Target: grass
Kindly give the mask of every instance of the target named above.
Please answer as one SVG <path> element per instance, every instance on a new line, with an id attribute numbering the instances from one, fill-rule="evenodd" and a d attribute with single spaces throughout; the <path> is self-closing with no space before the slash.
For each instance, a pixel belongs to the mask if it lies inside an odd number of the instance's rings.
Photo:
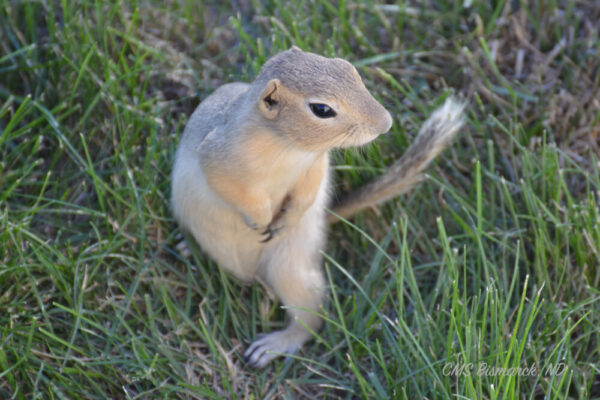
<path id="1" fill-rule="evenodd" d="M 387 5 L 370 1 L 310 2 L 244 1 L 227 3 L 186 1 L 80 1 L 0 1 L 0 397 L 13 399 L 64 398 L 384 398 L 577 399 L 600 398 L 600 233 L 598 197 L 600 182 L 600 5 L 587 1 L 454 2 L 441 0 Z M 257 333 L 282 327 L 284 311 L 257 286 L 242 286 L 201 255 L 185 259 L 176 247 L 181 235 L 169 212 L 169 171 L 184 124 L 197 103 L 223 82 L 252 79 L 268 56 L 293 44 L 321 54 L 346 58 L 356 65 L 372 93 L 390 109 L 395 121 L 391 133 L 362 150 L 335 153 L 336 190 L 341 193 L 374 177 L 403 152 L 424 119 L 452 89 L 469 100 L 468 127 L 429 170 L 430 178 L 405 196 L 332 229 L 324 266 L 330 285 L 325 327 L 291 362 L 278 361 L 263 371 L 246 368 L 240 355 Z M 533 368 L 534 373 L 498 373 L 489 368 Z"/>

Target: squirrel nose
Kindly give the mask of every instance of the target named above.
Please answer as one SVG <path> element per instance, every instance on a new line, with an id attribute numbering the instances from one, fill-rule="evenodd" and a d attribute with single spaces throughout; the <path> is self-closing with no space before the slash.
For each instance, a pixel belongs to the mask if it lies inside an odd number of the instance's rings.
<path id="1" fill-rule="evenodd" d="M 388 111 L 384 109 L 384 114 L 380 121 L 378 129 L 380 134 L 384 134 L 388 132 L 393 124 L 393 120 L 391 115 Z"/>

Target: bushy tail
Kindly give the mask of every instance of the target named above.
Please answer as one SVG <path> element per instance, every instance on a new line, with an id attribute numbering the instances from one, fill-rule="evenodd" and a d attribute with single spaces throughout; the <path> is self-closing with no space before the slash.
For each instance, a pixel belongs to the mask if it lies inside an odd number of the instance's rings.
<path id="1" fill-rule="evenodd" d="M 442 106 L 435 110 L 422 126 L 416 138 L 400 159 L 395 162 L 385 173 L 371 182 L 347 194 L 331 207 L 332 211 L 343 218 L 349 218 L 362 209 L 382 203 L 405 192 L 422 179 L 421 173 L 438 154 L 442 151 L 464 124 L 462 111 L 466 105 L 450 96 Z M 336 216 L 330 214 L 328 218 L 328 223 L 334 223 L 340 220 Z"/>

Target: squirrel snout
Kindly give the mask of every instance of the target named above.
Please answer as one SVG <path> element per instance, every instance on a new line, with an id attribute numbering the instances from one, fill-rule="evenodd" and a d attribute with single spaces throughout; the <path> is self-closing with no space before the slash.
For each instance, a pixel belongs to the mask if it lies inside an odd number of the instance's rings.
<path id="1" fill-rule="evenodd" d="M 391 115 L 386 109 L 382 107 L 383 109 L 382 115 L 377 120 L 377 122 L 374 129 L 375 130 L 377 134 L 383 134 L 387 133 L 390 129 L 393 123 L 393 120 Z"/>

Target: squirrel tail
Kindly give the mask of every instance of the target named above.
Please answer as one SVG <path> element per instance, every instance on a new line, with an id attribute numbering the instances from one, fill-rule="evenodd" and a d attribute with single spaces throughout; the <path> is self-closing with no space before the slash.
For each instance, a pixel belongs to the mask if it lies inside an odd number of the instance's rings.
<path id="1" fill-rule="evenodd" d="M 336 214 L 344 218 L 349 218 L 362 209 L 382 203 L 405 192 L 422 179 L 421 173 L 438 154 L 442 151 L 464 124 L 462 111 L 466 105 L 450 96 L 442 106 L 435 110 L 422 126 L 416 138 L 399 160 L 390 166 L 386 172 L 371 182 L 345 195 L 332 205 L 331 210 Z M 329 213 L 327 221 L 331 224 L 339 222 L 339 218 L 335 215 Z"/>

